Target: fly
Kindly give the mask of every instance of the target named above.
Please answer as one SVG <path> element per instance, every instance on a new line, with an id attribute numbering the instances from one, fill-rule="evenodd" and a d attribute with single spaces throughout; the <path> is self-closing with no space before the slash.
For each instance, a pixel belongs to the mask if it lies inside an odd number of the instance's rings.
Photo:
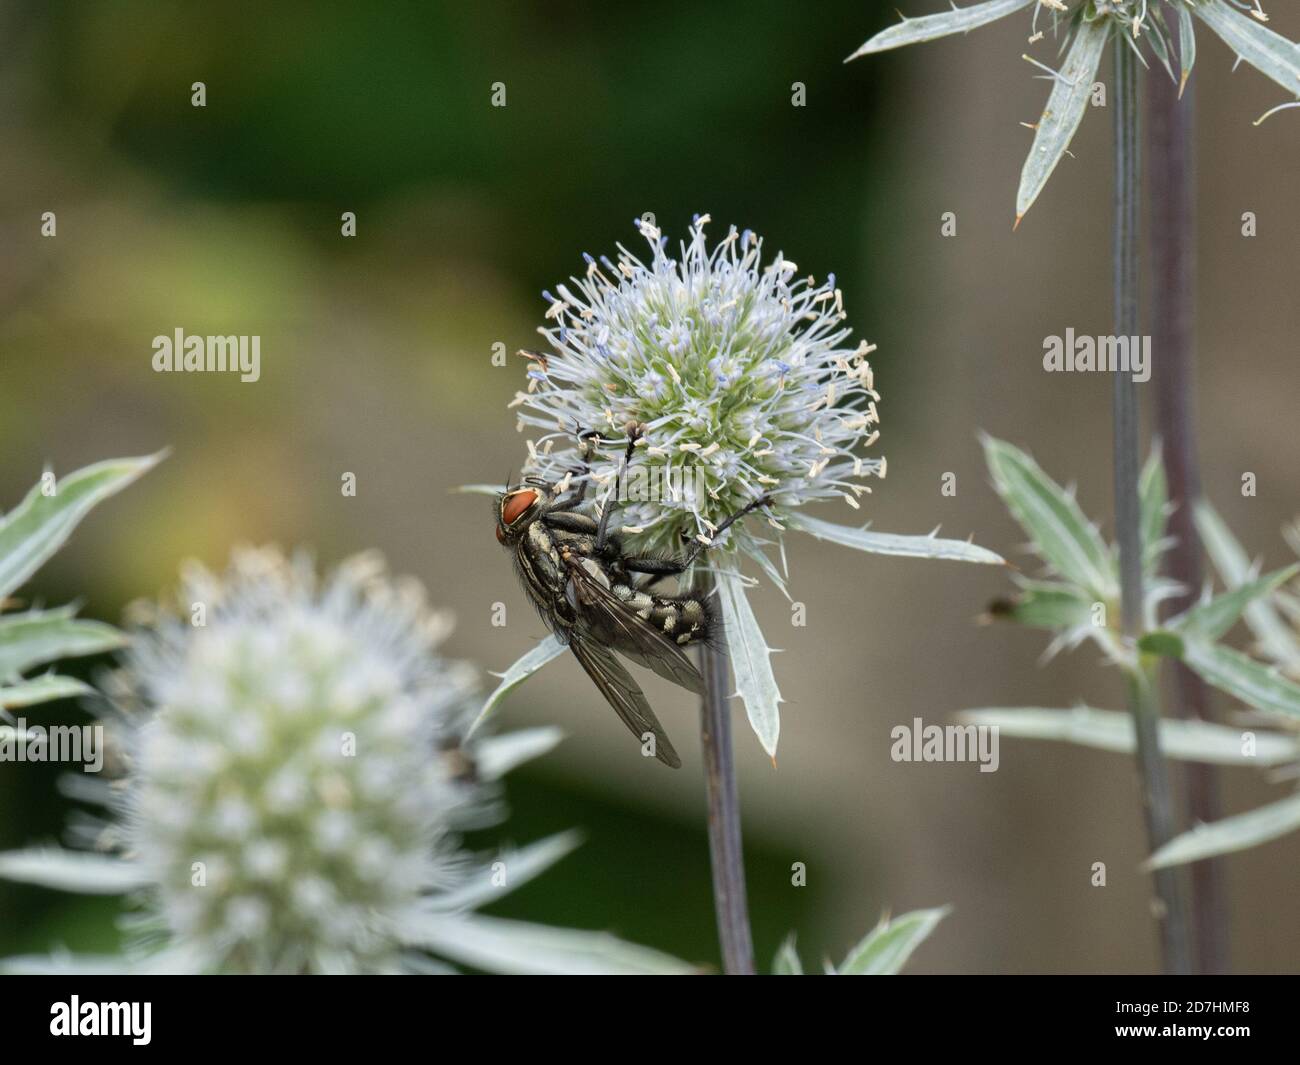
<path id="1" fill-rule="evenodd" d="M 566 645 L 629 730 L 641 740 L 653 736 L 655 758 L 672 768 L 680 767 L 681 761 L 641 689 L 614 652 L 693 692 L 703 694 L 703 678 L 684 650 L 716 637 L 716 620 L 708 600 L 696 595 L 660 595 L 651 590 L 658 580 L 686 572 L 705 546 L 694 540 L 678 558 L 644 557 L 626 554 L 620 534 L 609 529 L 613 506 L 607 502 L 598 520 L 578 511 L 587 500 L 589 476 L 567 490 L 535 479 L 501 493 L 496 502 L 496 539 L 511 551 L 523 588 L 552 632 Z M 771 503 L 764 495 L 721 522 L 713 534 L 715 539 L 751 511 Z M 586 462 L 599 438 L 595 433 L 580 434 L 582 466 L 573 472 L 588 475 Z M 633 423 L 627 427 L 629 441 L 623 464 L 625 469 L 644 428 Z"/>

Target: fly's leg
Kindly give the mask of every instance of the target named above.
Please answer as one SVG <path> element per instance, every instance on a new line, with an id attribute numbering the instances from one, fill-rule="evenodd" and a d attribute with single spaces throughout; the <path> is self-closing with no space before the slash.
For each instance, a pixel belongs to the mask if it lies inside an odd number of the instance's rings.
<path id="1" fill-rule="evenodd" d="M 716 539 L 736 522 L 756 510 L 770 505 L 773 499 L 768 495 L 764 495 L 747 504 L 743 508 L 724 519 L 714 532 L 712 539 Z M 690 557 L 694 558 L 705 545 L 696 539 L 692 544 L 693 553 Z"/>
<path id="2" fill-rule="evenodd" d="M 657 580 L 664 577 L 679 575 L 687 569 L 690 563 L 684 556 L 680 559 L 667 559 L 648 557 L 623 557 L 622 562 L 623 568 L 629 572 L 648 575 Z M 653 579 L 646 584 L 654 584 Z M 693 562 L 694 555 L 690 558 Z"/>
<path id="3" fill-rule="evenodd" d="M 576 513 L 567 507 L 558 510 L 551 508 L 541 519 L 544 525 L 551 529 L 587 535 L 595 535 L 598 530 L 597 522 L 587 515 Z"/>
<path id="4" fill-rule="evenodd" d="M 578 486 L 570 488 L 553 502 L 548 509 L 553 514 L 572 511 L 586 502 L 591 483 L 589 460 L 601 438 L 598 432 L 577 430 L 579 463 L 568 470 L 570 476 L 578 476 L 584 478 Z"/>
<path id="5" fill-rule="evenodd" d="M 643 424 L 632 421 L 626 424 L 625 429 L 628 439 L 626 450 L 615 483 L 615 496 L 621 496 L 622 478 L 633 456 L 636 443 L 646 432 Z M 604 553 L 608 542 L 608 529 L 609 521 L 614 509 L 608 499 L 602 507 L 596 542 L 597 553 Z"/>
<path id="6" fill-rule="evenodd" d="M 578 439 L 578 463 L 567 470 L 570 475 L 583 478 L 582 483 L 576 488 L 570 490 L 572 497 L 557 505 L 553 505 L 551 509 L 563 511 L 574 509 L 586 501 L 592 483 L 590 460 L 603 439 L 598 431 L 575 428 L 575 434 Z M 630 422 L 626 425 L 629 441 L 623 461 L 623 469 L 630 461 L 636 442 L 644 432 L 644 427 L 634 422 Z"/>
<path id="7" fill-rule="evenodd" d="M 593 430 L 577 430 L 579 464 L 570 468 L 570 473 L 584 478 L 581 485 L 569 491 L 569 498 L 559 499 L 548 508 L 547 524 L 554 528 L 583 533 L 595 533 L 597 540 L 597 550 L 603 552 L 609 543 L 609 521 L 614 509 L 607 501 L 603 506 L 598 524 L 592 519 L 570 513 L 587 501 L 591 483 L 590 459 L 601 442 L 601 435 Z M 615 483 L 616 496 L 621 493 L 622 477 L 633 456 L 636 444 L 646 431 L 644 425 L 630 421 L 626 427 L 628 442 Z"/>
<path id="8" fill-rule="evenodd" d="M 623 558 L 623 566 L 628 571 L 660 577 L 680 574 L 689 568 L 707 545 L 698 540 L 692 540 L 682 557 L 677 559 L 639 558 L 635 557 Z M 733 524 L 755 510 L 771 504 L 771 497 L 765 495 L 753 501 L 740 510 L 726 518 L 715 530 L 713 538 L 715 540 Z"/>

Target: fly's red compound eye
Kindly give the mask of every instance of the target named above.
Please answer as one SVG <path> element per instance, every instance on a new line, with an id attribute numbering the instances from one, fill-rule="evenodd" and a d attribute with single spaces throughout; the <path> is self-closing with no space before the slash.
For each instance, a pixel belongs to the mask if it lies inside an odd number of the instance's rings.
<path id="1" fill-rule="evenodd" d="M 521 489 L 508 496 L 504 502 L 501 513 L 502 521 L 507 526 L 512 524 L 522 516 L 538 499 L 537 493 L 530 489 Z"/>

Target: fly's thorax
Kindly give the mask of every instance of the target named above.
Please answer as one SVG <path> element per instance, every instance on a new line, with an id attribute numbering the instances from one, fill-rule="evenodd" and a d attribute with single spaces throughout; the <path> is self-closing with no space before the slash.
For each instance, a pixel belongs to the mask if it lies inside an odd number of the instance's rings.
<path id="1" fill-rule="evenodd" d="M 541 521 L 535 521 L 524 530 L 513 545 L 516 568 L 525 592 L 553 629 L 557 613 L 571 615 L 564 605 L 565 572 L 554 539 Z"/>
<path id="2" fill-rule="evenodd" d="M 535 521 L 528 526 L 525 533 L 526 541 L 531 554 L 549 557 L 558 564 L 559 558 L 554 539 L 543 523 Z"/>
<path id="3" fill-rule="evenodd" d="M 563 571 L 561 557 L 553 538 L 542 522 L 534 522 L 527 527 L 519 542 L 517 549 L 526 568 L 547 585 L 554 585 L 560 580 Z"/>
<path id="4" fill-rule="evenodd" d="M 559 550 L 572 556 L 582 558 L 586 557 L 593 558 L 597 557 L 595 542 L 595 537 L 587 533 L 575 532 L 565 529 L 549 529 L 548 534 Z"/>

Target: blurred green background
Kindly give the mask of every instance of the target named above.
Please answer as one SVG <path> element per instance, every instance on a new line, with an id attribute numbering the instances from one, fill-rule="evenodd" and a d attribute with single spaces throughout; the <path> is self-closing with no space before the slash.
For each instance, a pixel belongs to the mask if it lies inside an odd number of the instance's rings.
<path id="1" fill-rule="evenodd" d="M 1099 517 L 1109 516 L 1108 382 L 1041 372 L 1044 335 L 1109 332 L 1109 115 L 1091 113 L 1048 190 L 1012 237 L 1014 186 L 1047 90 L 1023 61 L 1028 15 L 958 38 L 843 66 L 842 59 L 894 17 L 890 3 L 574 3 L 364 4 L 4 3 L 0 16 L 0 507 L 12 506 L 48 463 L 60 474 L 100 458 L 173 447 L 165 465 L 94 515 L 27 593 L 51 603 L 79 597 L 88 615 L 115 620 L 129 600 L 167 588 L 185 556 L 220 565 L 234 542 L 310 544 L 325 563 L 376 546 L 459 616 L 449 652 L 499 671 L 542 635 L 493 536 L 487 501 L 448 490 L 518 469 L 524 443 L 504 406 L 523 381 L 522 365 L 492 366 L 492 346 L 528 346 L 546 308 L 539 291 L 581 269 L 580 254 L 638 241 L 630 220 L 649 210 L 675 239 L 696 211 L 754 229 L 810 273 L 837 273 L 854 330 L 872 341 L 889 474 L 864 509 L 882 530 L 967 535 L 1031 567 L 984 476 L 975 434 L 981 428 L 1026 446 Z M 771 589 L 754 600 L 779 655 L 784 727 L 776 772 L 736 712 L 751 904 L 761 962 L 796 928 L 806 960 L 841 955 L 880 914 L 951 902 L 957 908 L 913 962 L 922 971 L 1143 971 L 1156 965 L 1133 769 L 1122 758 L 1006 740 L 999 770 L 891 762 L 889 729 L 975 705 L 1120 705 L 1119 682 L 1086 650 L 1041 668 L 1041 634 L 975 626 L 974 618 L 1008 583 L 995 569 L 862 556 L 791 541 L 792 594 L 808 606 L 807 628 L 790 627 L 788 605 Z M 1291 112 L 1251 127 L 1279 92 L 1204 33 L 1196 73 L 1200 154 L 1200 412 L 1206 488 L 1246 544 L 1276 566 L 1287 556 L 1277 530 L 1295 511 L 1297 143 Z M 679 774 L 645 762 L 574 664 L 561 659 L 505 704 L 503 726 L 559 722 L 567 742 L 510 779 L 511 821 L 478 845 L 582 826 L 589 842 L 498 912 L 617 932 L 707 964 L 717 964 L 694 708 L 676 688 L 646 685 L 687 764 Z M 1300 843 L 1295 837 L 1229 860 L 1235 968 L 1294 971 L 1300 954 L 1300 901 L 1291 889 Z M 114 906 L 0 884 L 0 952 L 109 947 Z M 175 330 L 262 336 L 262 380 L 151 372 L 152 337 Z M 0 847 L 59 837 L 69 811 L 48 767 L 0 765 Z M 1228 810 L 1244 810 L 1278 791 L 1258 774 L 1225 774 Z M 1276 10 L 1271 26 L 1295 39 L 1299 13 Z M 1242 471 L 1258 474 L 1259 497 L 1239 497 Z M 1089 886 L 1092 862 L 1107 862 L 1109 887 Z M 45 708 L 48 721 L 79 720 L 74 705 Z M 43 211 L 57 212 L 58 237 L 40 237 Z M 357 237 L 340 236 L 341 212 L 357 213 Z M 1259 236 L 1240 237 L 1245 210 L 1258 215 Z M 791 863 L 807 863 L 808 887 L 791 886 Z M 957 237 L 940 236 L 942 212 L 957 213 Z M 491 83 L 506 83 L 507 107 L 490 107 Z M 490 625 L 495 601 L 509 605 L 508 627 Z M 206 83 L 207 107 L 191 107 L 192 82 Z M 356 498 L 340 495 L 342 473 L 357 474 Z M 940 496 L 943 473 L 957 474 L 957 497 Z"/>

